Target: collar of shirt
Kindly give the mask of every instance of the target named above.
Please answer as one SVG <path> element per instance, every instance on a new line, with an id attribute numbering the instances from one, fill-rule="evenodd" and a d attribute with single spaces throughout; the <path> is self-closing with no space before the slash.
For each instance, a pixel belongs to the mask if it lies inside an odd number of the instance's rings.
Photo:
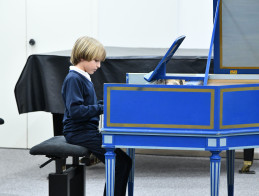
<path id="1" fill-rule="evenodd" d="M 70 66 L 70 68 L 69 66 L 70 70 L 73 70 L 81 74 L 85 77 L 90 81 L 91 81 L 90 75 L 86 72 L 74 66 Z"/>

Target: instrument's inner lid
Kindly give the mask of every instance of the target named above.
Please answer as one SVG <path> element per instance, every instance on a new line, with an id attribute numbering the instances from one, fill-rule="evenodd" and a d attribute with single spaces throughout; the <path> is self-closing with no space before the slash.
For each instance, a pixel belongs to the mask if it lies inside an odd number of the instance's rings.
<path id="1" fill-rule="evenodd" d="M 170 60 L 181 44 L 183 40 L 184 40 L 186 36 L 183 35 L 183 36 L 178 37 L 173 43 L 162 59 L 158 64 L 155 69 L 155 70 L 149 73 L 144 76 L 144 79 L 149 82 L 154 81 L 152 80 L 165 79 L 166 77 L 166 65 L 169 60 Z"/>

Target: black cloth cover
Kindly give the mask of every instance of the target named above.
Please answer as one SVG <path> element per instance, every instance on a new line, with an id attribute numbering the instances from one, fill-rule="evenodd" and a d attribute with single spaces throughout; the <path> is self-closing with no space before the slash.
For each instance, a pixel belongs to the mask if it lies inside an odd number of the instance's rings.
<path id="1" fill-rule="evenodd" d="M 25 113 L 37 111 L 43 111 L 55 113 L 64 113 L 64 107 L 61 94 L 61 89 L 63 81 L 68 72 L 70 63 L 69 61 L 69 57 L 46 55 L 31 55 L 27 60 L 26 64 L 15 87 L 15 95 L 19 113 Z"/>
<path id="2" fill-rule="evenodd" d="M 55 136 L 35 146 L 30 149 L 30 154 L 33 155 L 44 155 L 52 157 L 57 157 L 61 158 L 70 156 L 81 157 L 88 155 L 89 153 L 88 149 L 84 147 L 67 143 L 64 136 Z"/>
<path id="3" fill-rule="evenodd" d="M 25 66 L 15 87 L 15 95 L 19 113 L 25 113 L 37 111 L 44 111 L 53 113 L 64 114 L 64 107 L 61 92 L 62 83 L 69 70 L 70 62 L 70 56 L 44 55 L 31 55 L 28 59 Z M 126 73 L 147 73 L 154 70 L 156 66 L 163 56 L 149 56 L 124 57 L 118 56 L 120 57 L 107 57 L 105 61 L 102 64 L 101 68 L 96 71 L 91 77 L 95 88 L 98 99 L 103 99 L 103 83 L 126 83 Z M 167 73 L 205 73 L 207 57 L 181 57 L 177 56 L 172 58 L 167 65 Z M 211 62 L 210 71 L 211 73 L 213 69 L 213 62 Z"/>

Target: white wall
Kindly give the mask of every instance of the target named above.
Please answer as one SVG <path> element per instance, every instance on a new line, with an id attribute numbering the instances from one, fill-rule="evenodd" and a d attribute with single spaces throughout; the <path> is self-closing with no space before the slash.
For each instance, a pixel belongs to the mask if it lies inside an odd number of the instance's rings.
<path id="1" fill-rule="evenodd" d="M 213 0 L 197 0 L 193 1 L 189 0 L 163 0 L 159 1 L 155 0 L 129 0 L 125 1 L 117 0 L 100 0 L 99 11 L 99 38 L 105 45 L 112 46 L 135 47 L 169 48 L 171 44 L 178 36 L 183 35 L 187 36 L 180 48 L 201 49 L 208 49 L 209 47 L 213 24 Z"/>
<path id="2" fill-rule="evenodd" d="M 71 49 L 74 43 L 78 37 L 86 35 L 92 36 L 96 37 L 98 29 L 97 23 L 98 13 L 98 1 L 94 0 L 27 0 L 27 42 L 33 38 L 36 42 L 35 46 L 32 47 L 28 46 L 28 54 L 35 53 L 41 53 L 57 51 L 62 50 Z"/>
<path id="3" fill-rule="evenodd" d="M 181 34 L 186 35 L 186 38 L 181 46 L 181 48 L 199 49 L 208 49 L 210 46 L 211 39 L 213 27 L 213 0 L 194 0 L 196 1 L 188 0 L 178 0 L 180 5 L 179 6 L 179 26 L 178 33 Z"/>
<path id="4" fill-rule="evenodd" d="M 0 55 L 1 59 L 0 66 L 0 117 L 5 120 L 5 124 L 0 126 L 0 147 L 9 147 L 22 148 L 26 147 L 27 143 L 27 115 L 19 115 L 16 104 L 14 93 L 14 89 L 15 85 L 24 66 L 26 59 L 26 52 L 25 39 L 26 35 L 25 6 L 25 0 L 10 0 L 6 1 L 0 0 L 0 27 L 1 31 L 0 35 Z"/>

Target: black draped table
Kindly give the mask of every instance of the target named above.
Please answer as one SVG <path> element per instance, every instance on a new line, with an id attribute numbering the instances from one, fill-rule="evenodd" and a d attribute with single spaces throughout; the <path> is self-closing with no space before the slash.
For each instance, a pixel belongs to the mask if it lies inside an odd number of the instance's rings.
<path id="1" fill-rule="evenodd" d="M 44 111 L 56 114 L 64 114 L 64 107 L 61 95 L 61 89 L 63 81 L 69 70 L 70 62 L 70 51 L 60 51 L 46 54 L 36 54 L 29 56 L 15 88 L 15 93 L 19 114 L 37 111 Z M 95 88 L 98 99 L 103 99 L 103 83 L 126 83 L 126 73 L 147 73 L 154 70 L 154 69 L 166 52 L 168 48 L 132 48 L 106 47 L 107 55 L 106 61 L 102 62 L 101 68 L 96 71 L 91 77 Z M 181 54 L 173 57 L 167 66 L 167 73 L 205 73 L 205 70 L 207 58 L 204 52 L 197 55 L 193 55 L 193 51 L 187 51 L 178 52 Z M 211 73 L 213 69 L 213 61 L 211 67 Z"/>

